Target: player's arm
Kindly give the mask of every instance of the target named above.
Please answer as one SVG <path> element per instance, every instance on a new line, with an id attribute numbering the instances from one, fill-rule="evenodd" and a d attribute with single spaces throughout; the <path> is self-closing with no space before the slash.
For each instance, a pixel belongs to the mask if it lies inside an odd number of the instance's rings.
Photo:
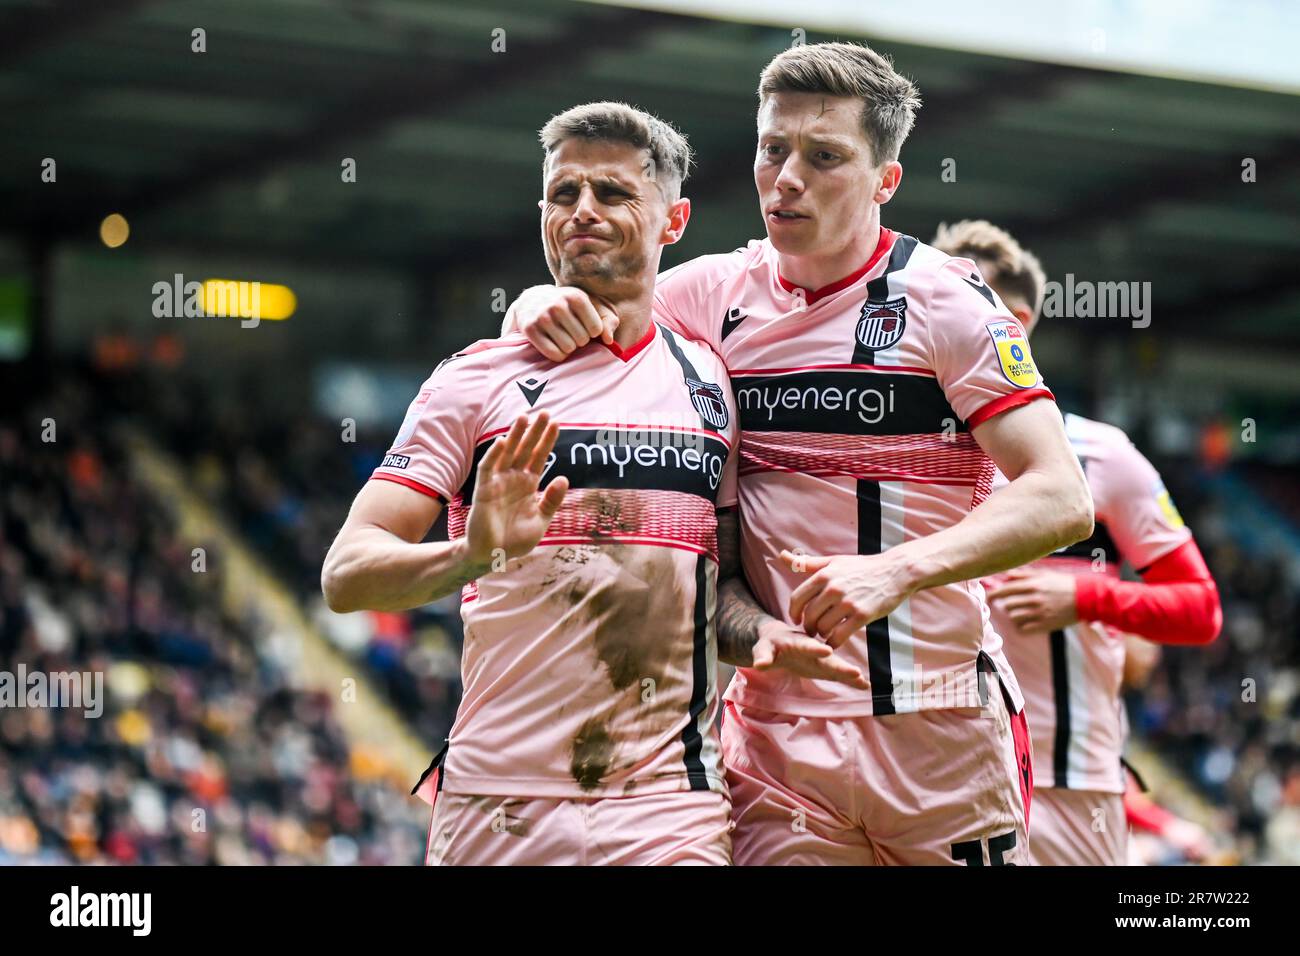
<path id="1" fill-rule="evenodd" d="M 1222 611 L 1216 585 L 1195 542 L 1189 540 L 1142 571 L 1140 582 L 1126 581 L 1099 574 L 1072 574 L 1036 569 L 1014 572 L 989 597 L 999 603 L 1012 620 L 1026 630 L 1049 631 L 1062 628 L 1081 620 L 1096 621 L 1139 636 L 1157 644 L 1200 645 L 1211 643 L 1219 634 L 1222 624 Z"/>
<path id="2" fill-rule="evenodd" d="M 341 613 L 364 609 L 396 611 L 420 606 L 452 592 L 486 571 L 491 566 L 471 559 L 466 540 L 421 543 L 443 507 L 438 500 L 390 481 L 375 480 L 367 482 L 355 499 L 346 520 L 329 551 L 322 570 L 321 587 L 330 610 Z"/>
<path id="3" fill-rule="evenodd" d="M 1193 822 L 1181 818 L 1159 805 L 1140 789 L 1131 773 L 1126 773 L 1126 787 L 1123 797 L 1126 820 L 1130 827 L 1152 833 L 1170 842 L 1192 861 L 1199 861 L 1208 857 L 1213 850 L 1213 844 L 1204 828 Z"/>
<path id="4" fill-rule="evenodd" d="M 562 361 L 575 351 L 598 338 L 610 345 L 619 320 L 614 305 L 576 288 L 542 285 L 527 288 L 508 308 L 502 327 L 502 335 L 521 331 L 538 351 L 553 361 Z M 657 277 L 655 288 L 655 317 L 667 326 L 691 339 L 707 343 L 717 351 L 720 346 L 721 314 L 715 315 L 711 295 L 724 280 L 735 273 L 754 252 L 746 247 L 727 254 L 702 256 L 667 270 Z"/>
<path id="5" fill-rule="evenodd" d="M 1218 637 L 1222 624 L 1222 609 L 1216 585 L 1194 540 L 1188 540 L 1140 571 L 1141 582 L 1131 582 L 1100 575 L 1081 575 L 1076 583 L 1075 610 L 1080 619 L 1099 621 L 1161 644 L 1206 644 Z"/>
<path id="6" fill-rule="evenodd" d="M 515 332 L 523 332 L 533 346 L 551 361 L 561 362 L 579 348 L 596 339 L 612 345 L 619 320 L 616 310 L 609 303 L 578 288 L 549 285 L 538 285 L 526 289 L 509 306 L 501 330 L 502 336 Z"/>
<path id="7" fill-rule="evenodd" d="M 902 544 L 878 555 L 822 557 L 781 553 L 794 570 L 811 574 L 791 595 L 790 614 L 809 633 L 821 634 L 836 648 L 865 625 L 892 612 L 907 597 L 926 588 L 991 575 L 1028 562 L 1090 535 L 1093 527 L 1092 503 L 1084 477 L 1065 435 L 1062 420 L 1053 401 L 1036 400 L 1013 407 L 978 424 L 971 434 L 1011 482 L 949 528 Z"/>
<path id="8" fill-rule="evenodd" d="M 1199 645 L 1214 641 L 1222 626 L 1222 612 L 1217 588 L 1202 555 L 1167 496 L 1158 473 L 1142 453 L 1126 441 L 1114 450 L 1106 468 L 1092 471 L 1097 505 L 1124 559 L 1141 570 L 1139 583 L 1100 573 L 1069 575 L 1040 570 L 1016 572 L 991 595 L 1016 623 L 1027 629 L 1050 631 L 1083 620 L 1100 622 L 1159 644 Z"/>
<path id="9" fill-rule="evenodd" d="M 720 660 L 734 666 L 765 670 L 781 668 L 807 678 L 836 681 L 865 689 L 869 686 L 858 669 L 836 656 L 828 644 L 804 634 L 763 610 L 749 588 L 740 567 L 739 524 L 736 508 L 729 508 L 718 512 L 719 576 L 717 622 L 718 655 Z"/>
<path id="10" fill-rule="evenodd" d="M 544 464 L 559 432 L 544 412 L 530 423 L 524 415 L 517 419 L 508 434 L 494 443 L 478 465 L 474 499 L 463 538 L 454 541 L 421 543 L 443 507 L 437 499 L 391 481 L 370 480 L 357 497 L 344 524 L 329 551 L 322 570 L 322 589 L 331 611 L 344 612 L 363 609 L 393 611 L 421 606 L 452 592 L 490 570 L 502 560 L 521 556 L 536 546 L 563 499 L 568 481 L 559 476 L 539 495 L 538 487 Z"/>

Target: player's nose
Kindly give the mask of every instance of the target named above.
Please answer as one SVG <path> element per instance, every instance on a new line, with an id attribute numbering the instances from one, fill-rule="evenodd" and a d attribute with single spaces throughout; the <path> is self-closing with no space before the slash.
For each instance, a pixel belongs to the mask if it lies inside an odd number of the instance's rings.
<path id="1" fill-rule="evenodd" d="M 584 184 L 573 212 L 573 217 L 575 221 L 587 223 L 598 221 L 601 217 L 599 211 L 599 204 L 590 185 Z"/>
<path id="2" fill-rule="evenodd" d="M 801 192 L 805 186 L 798 166 L 798 162 L 796 157 L 790 155 L 782 165 L 775 182 L 776 188 L 784 192 Z"/>

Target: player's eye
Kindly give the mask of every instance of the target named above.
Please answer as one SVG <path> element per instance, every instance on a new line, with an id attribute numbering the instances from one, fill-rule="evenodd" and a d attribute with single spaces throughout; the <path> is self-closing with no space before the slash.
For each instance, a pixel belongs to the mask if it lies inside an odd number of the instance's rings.
<path id="1" fill-rule="evenodd" d="M 573 187 L 565 186 L 554 190 L 551 195 L 551 202 L 557 203 L 569 200 L 576 195 L 576 191 Z"/>
<path id="2" fill-rule="evenodd" d="M 778 144 L 767 144 L 762 147 L 762 154 L 769 158 L 775 158 L 783 153 L 783 147 Z"/>
<path id="3" fill-rule="evenodd" d="M 826 150 L 820 150 L 816 152 L 815 157 L 818 162 L 827 163 L 832 162 L 838 159 L 838 155 Z"/>

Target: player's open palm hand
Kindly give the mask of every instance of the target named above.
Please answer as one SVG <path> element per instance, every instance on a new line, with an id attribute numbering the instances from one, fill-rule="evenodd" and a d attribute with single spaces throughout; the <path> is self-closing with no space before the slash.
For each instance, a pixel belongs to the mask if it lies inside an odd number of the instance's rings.
<path id="1" fill-rule="evenodd" d="M 791 619 L 802 626 L 807 635 L 821 635 L 832 648 L 839 648 L 866 625 L 891 613 L 908 595 L 887 553 L 878 555 L 820 556 L 797 554 L 784 549 L 779 556 L 793 571 L 808 575 L 791 594 L 789 609 Z"/>
<path id="2" fill-rule="evenodd" d="M 502 555 L 506 558 L 520 557 L 533 549 L 546 531 L 564 499 L 568 486 L 568 479 L 560 475 L 539 494 L 540 481 L 558 435 L 558 425 L 551 423 L 545 411 L 530 422 L 526 415 L 519 416 L 507 434 L 493 443 L 478 466 L 472 506 L 467 520 L 466 539 L 473 560 L 487 564 Z"/>
<path id="3" fill-rule="evenodd" d="M 772 623 L 765 626 L 754 646 L 752 653 L 753 669 L 764 671 L 780 668 L 805 678 L 839 682 L 864 690 L 869 689 L 869 684 L 858 668 L 839 658 L 828 644 L 781 623 Z"/>

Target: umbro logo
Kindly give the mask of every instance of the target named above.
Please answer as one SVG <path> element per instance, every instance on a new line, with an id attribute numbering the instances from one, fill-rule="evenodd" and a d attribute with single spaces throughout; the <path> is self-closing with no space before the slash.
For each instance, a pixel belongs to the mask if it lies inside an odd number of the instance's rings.
<path id="1" fill-rule="evenodd" d="M 746 317 L 738 306 L 730 309 L 724 317 L 722 327 L 721 340 L 724 341 Z"/>
<path id="2" fill-rule="evenodd" d="M 531 377 L 525 380 L 516 382 L 529 406 L 533 407 L 549 380 L 540 381 Z"/>

